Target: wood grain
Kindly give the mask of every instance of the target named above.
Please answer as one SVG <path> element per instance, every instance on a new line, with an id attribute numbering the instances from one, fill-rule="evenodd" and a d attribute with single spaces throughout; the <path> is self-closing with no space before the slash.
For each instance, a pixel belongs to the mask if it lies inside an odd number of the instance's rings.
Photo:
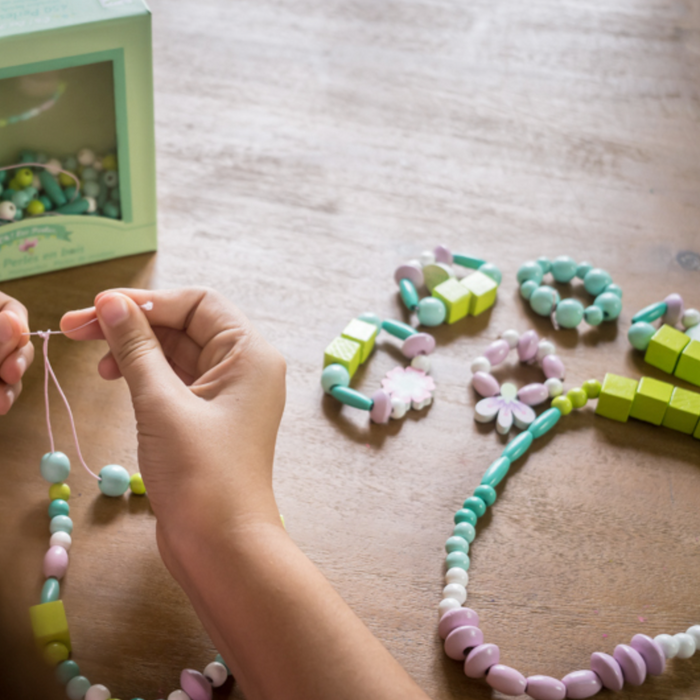
<path id="1" fill-rule="evenodd" d="M 2 288 L 28 304 L 34 328 L 56 327 L 63 311 L 90 305 L 97 291 L 116 285 L 214 285 L 244 310 L 288 359 L 288 403 L 279 438 L 275 487 L 290 533 L 433 699 L 492 696 L 486 684 L 468 680 L 444 654 L 436 634 L 436 609 L 442 585 L 442 549 L 454 512 L 502 446 L 497 434 L 474 423 L 468 365 L 503 329 L 534 327 L 561 347 L 570 386 L 608 371 L 668 379 L 630 351 L 625 336 L 633 312 L 675 290 L 700 306 L 700 4 L 686 0 L 567 1 L 319 0 L 153 0 L 160 234 L 158 256 L 141 256 L 14 282 Z M 503 660 L 529 674 L 561 675 L 586 666 L 592 650 L 610 651 L 637 632 L 681 631 L 700 620 L 700 478 L 697 441 L 669 430 L 607 421 L 584 409 L 539 443 L 499 489 L 498 503 L 480 523 L 470 571 L 470 604 L 480 613 L 486 637 L 501 646 Z M 161 697 L 174 688 L 182 667 L 202 668 L 214 652 L 211 643 L 158 557 L 149 505 L 136 499 L 105 502 L 86 473 L 72 473 L 76 535 L 65 592 L 77 658 L 91 679 L 107 684 L 119 697 Z M 388 427 L 368 425 L 366 416 L 323 397 L 319 384 L 322 350 L 350 318 L 365 310 L 405 319 L 391 276 L 395 265 L 440 242 L 499 264 L 505 275 L 493 311 L 436 331 L 434 406 Z M 46 445 L 40 367 L 37 362 L 16 407 L 0 423 L 4 485 L 0 492 L 0 540 L 6 585 L 3 605 L 21 613 L 37 598 L 47 530 L 47 491 L 37 472 Z M 625 293 L 620 322 L 595 330 L 553 332 L 548 322 L 533 315 L 519 297 L 514 275 L 520 261 L 559 253 L 607 267 Z M 54 339 L 52 359 L 72 402 L 87 460 L 95 466 L 116 461 L 135 471 L 135 425 L 125 386 L 100 382 L 94 367 L 104 348 Z M 670 663 L 665 674 L 617 697 L 687 700 L 700 696 L 700 657 Z M 357 387 L 371 391 L 401 357 L 385 344 L 358 376 Z M 67 418 L 55 398 L 53 421 L 62 446 L 71 457 Z M 502 374 L 522 383 L 537 374 L 513 368 Z M 221 697 L 241 696 L 228 685 Z"/>

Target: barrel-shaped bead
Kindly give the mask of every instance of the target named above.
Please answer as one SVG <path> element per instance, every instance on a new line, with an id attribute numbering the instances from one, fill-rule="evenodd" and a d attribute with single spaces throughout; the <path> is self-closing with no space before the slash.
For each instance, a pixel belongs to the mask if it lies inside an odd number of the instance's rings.
<path id="1" fill-rule="evenodd" d="M 503 362 L 506 358 L 510 350 L 510 347 L 507 341 L 503 339 L 499 339 L 490 344 L 485 351 L 484 355 L 489 361 L 492 366 L 495 366 Z"/>
<path id="2" fill-rule="evenodd" d="M 524 693 L 527 686 L 526 678 L 514 668 L 500 664 L 496 664 L 490 668 L 485 680 L 493 689 L 508 695 L 518 696 Z"/>
<path id="3" fill-rule="evenodd" d="M 482 397 L 490 397 L 495 396 L 500 393 L 500 386 L 497 380 L 489 373 L 481 371 L 477 371 L 472 378 L 472 385 L 475 391 Z"/>
<path id="4" fill-rule="evenodd" d="M 523 456 L 527 451 L 531 445 L 533 440 L 533 434 L 529 431 L 524 431 L 510 441 L 503 450 L 502 456 L 507 458 L 512 462 Z"/>
<path id="5" fill-rule="evenodd" d="M 402 340 L 404 340 L 410 336 L 416 334 L 417 332 L 414 328 L 409 325 L 402 322 L 390 319 L 385 319 L 382 323 L 382 329 L 394 336 Z"/>
<path id="6" fill-rule="evenodd" d="M 561 680 L 552 677 L 541 675 L 535 675 L 527 678 L 527 687 L 525 692 L 534 700 L 564 700 L 566 697 L 566 687 Z"/>
<path id="7" fill-rule="evenodd" d="M 365 395 L 349 387 L 336 386 L 331 389 L 330 394 L 339 401 L 346 405 L 363 410 L 370 411 L 372 410 L 373 404 L 371 399 Z"/>
<path id="8" fill-rule="evenodd" d="M 548 388 L 542 383 L 531 383 L 518 390 L 518 398 L 527 405 L 532 406 L 538 405 L 544 402 L 549 396 Z"/>
<path id="9" fill-rule="evenodd" d="M 674 639 L 678 642 L 678 650 L 675 658 L 684 659 L 691 658 L 697 649 L 696 641 L 694 636 L 686 633 L 679 633 L 674 635 Z"/>
<path id="10" fill-rule="evenodd" d="M 498 663 L 500 659 L 500 650 L 497 645 L 488 643 L 479 645 L 470 651 L 465 660 L 464 667 L 464 672 L 467 677 L 472 678 L 483 678 L 489 669 Z"/>
<path id="11" fill-rule="evenodd" d="M 480 497 L 473 496 L 466 499 L 463 504 L 464 508 L 471 510 L 475 513 L 477 517 L 482 517 L 486 511 L 486 506 L 485 502 Z"/>
<path id="12" fill-rule="evenodd" d="M 45 555 L 43 565 L 43 572 L 45 577 L 52 577 L 59 580 L 64 576 L 67 569 L 69 560 L 67 551 L 62 547 L 58 546 L 54 546 L 49 548 Z"/>
<path id="13" fill-rule="evenodd" d="M 58 579 L 54 577 L 48 577 L 44 583 L 42 590 L 40 603 L 44 603 L 54 602 L 60 599 L 60 583 Z"/>
<path id="14" fill-rule="evenodd" d="M 492 462 L 484 474 L 481 480 L 481 484 L 493 487 L 498 485 L 508 473 L 511 463 L 510 459 L 502 456 Z M 532 429 L 533 422 L 530 427 L 530 431 Z"/>
<path id="15" fill-rule="evenodd" d="M 404 304 L 409 310 L 413 310 L 417 305 L 419 300 L 417 291 L 415 286 L 410 279 L 401 279 L 399 283 L 400 296 Z"/>
<path id="16" fill-rule="evenodd" d="M 651 323 L 660 318 L 666 313 L 667 308 L 665 302 L 658 302 L 645 307 L 634 315 L 632 319 L 632 323 L 643 322 Z"/>
<path id="17" fill-rule="evenodd" d="M 478 269 L 487 262 L 482 259 L 471 256 L 455 253 L 453 256 L 453 263 L 469 269 L 479 270 Z M 437 252 L 436 253 L 436 260 L 439 262 L 446 262 L 439 259 Z"/>
<path id="18" fill-rule="evenodd" d="M 618 662 L 611 655 L 601 652 L 594 652 L 591 656 L 590 664 L 591 670 L 597 674 L 605 688 L 617 692 L 623 689 L 624 681 L 622 670 Z"/>
<path id="19" fill-rule="evenodd" d="M 642 685 L 646 678 L 647 668 L 642 656 L 632 646 L 621 644 L 616 646 L 613 655 L 614 659 L 618 662 L 622 670 L 625 681 L 632 686 L 637 686 Z"/>
<path id="20" fill-rule="evenodd" d="M 495 503 L 497 497 L 497 493 L 493 487 L 488 485 L 480 484 L 474 491 L 474 496 L 482 499 L 488 508 Z"/>
<path id="21" fill-rule="evenodd" d="M 362 312 L 357 318 L 373 325 L 380 329 L 382 328 L 382 321 L 380 317 L 376 314 L 372 312 Z"/>
<path id="22" fill-rule="evenodd" d="M 666 660 L 663 650 L 651 637 L 643 634 L 636 634 L 630 642 L 630 646 L 636 650 L 644 660 L 647 670 L 650 675 L 660 675 L 664 671 Z"/>
<path id="23" fill-rule="evenodd" d="M 211 700 L 212 696 L 212 684 L 206 679 L 204 675 L 197 671 L 192 669 L 185 669 L 181 672 L 180 681 L 180 686 L 187 694 L 191 700 Z"/>
<path id="24" fill-rule="evenodd" d="M 522 362 L 528 362 L 536 357 L 539 339 L 539 335 L 533 330 L 528 330 L 520 336 L 516 347 L 519 359 Z"/>
<path id="25" fill-rule="evenodd" d="M 532 434 L 533 438 L 538 438 L 543 436 L 557 424 L 561 416 L 561 412 L 556 408 L 549 408 L 534 420 L 528 428 L 528 431 Z"/>
<path id="26" fill-rule="evenodd" d="M 546 355 L 542 361 L 542 368 L 544 373 L 547 378 L 556 378 L 562 380 L 565 378 L 565 369 L 562 360 L 556 355 Z"/>
<path id="27" fill-rule="evenodd" d="M 441 617 L 438 627 L 438 631 L 443 641 L 454 630 L 463 626 L 470 626 L 479 627 L 479 618 L 477 613 L 469 608 L 461 607 L 449 611 Z"/>
<path id="28" fill-rule="evenodd" d="M 461 626 L 451 631 L 445 640 L 444 647 L 446 653 L 449 658 L 456 660 L 463 660 L 467 654 L 468 650 L 483 644 L 484 638 L 483 633 L 477 626 Z"/>
<path id="29" fill-rule="evenodd" d="M 595 672 L 591 670 L 579 670 L 566 675 L 562 680 L 567 689 L 567 699 L 574 700 L 581 700 L 592 697 L 598 693 L 602 687 L 602 682 Z"/>

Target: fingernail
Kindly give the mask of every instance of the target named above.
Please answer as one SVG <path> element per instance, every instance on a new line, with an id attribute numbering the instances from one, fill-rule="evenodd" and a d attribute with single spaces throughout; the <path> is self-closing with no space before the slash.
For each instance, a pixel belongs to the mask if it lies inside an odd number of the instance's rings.
<path id="1" fill-rule="evenodd" d="M 7 343 L 12 339 L 13 335 L 13 331 L 12 324 L 7 314 L 2 313 L 0 316 L 0 343 Z"/>
<path id="2" fill-rule="evenodd" d="M 13 404 L 15 399 L 15 395 L 14 390 L 9 387 L 5 389 L 5 393 L 8 399 L 9 403 L 8 410 Z"/>
<path id="3" fill-rule="evenodd" d="M 129 309 L 123 296 L 115 295 L 106 300 L 100 307 L 100 316 L 108 326 L 115 327 L 127 318 L 129 314 Z"/>
<path id="4" fill-rule="evenodd" d="M 27 366 L 26 359 L 22 356 L 21 356 L 17 358 L 16 362 L 19 373 L 20 378 L 23 376 L 27 368 Z"/>

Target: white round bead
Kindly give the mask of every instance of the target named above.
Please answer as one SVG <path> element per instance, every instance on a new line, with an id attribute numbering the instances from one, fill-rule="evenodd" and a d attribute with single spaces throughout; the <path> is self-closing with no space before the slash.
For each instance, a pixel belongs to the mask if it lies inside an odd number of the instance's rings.
<path id="1" fill-rule="evenodd" d="M 501 334 L 501 338 L 507 341 L 510 348 L 513 349 L 517 346 L 520 336 L 518 332 L 514 329 L 510 329 L 505 331 Z"/>
<path id="2" fill-rule="evenodd" d="M 108 700 L 111 698 L 111 694 L 108 688 L 103 685 L 99 684 L 95 684 L 90 687 L 84 697 L 84 700 Z"/>
<path id="3" fill-rule="evenodd" d="M 47 171 L 52 175 L 57 176 L 62 168 L 61 162 L 56 159 L 50 159 L 45 165 Z"/>
<path id="4" fill-rule="evenodd" d="M 685 633 L 679 633 L 673 636 L 678 641 L 679 647 L 675 658 L 684 659 L 692 657 L 696 650 L 696 645 L 695 638 L 689 634 Z"/>
<path id="5" fill-rule="evenodd" d="M 556 353 L 556 349 L 553 343 L 547 340 L 539 340 L 536 356 L 536 360 L 540 361 L 546 356 L 551 355 Z"/>
<path id="6" fill-rule="evenodd" d="M 58 546 L 62 547 L 67 551 L 69 551 L 72 543 L 71 535 L 62 531 L 58 531 L 51 535 L 50 542 L 50 547 Z"/>
<path id="7" fill-rule="evenodd" d="M 458 567 L 453 567 L 446 572 L 445 579 L 446 584 L 450 584 L 454 583 L 459 584 L 465 587 L 468 585 L 468 572 Z"/>
<path id="8" fill-rule="evenodd" d="M 553 398 L 562 394 L 563 392 L 563 384 L 561 380 L 556 378 L 548 378 L 544 383 L 548 391 L 549 396 Z"/>
<path id="9" fill-rule="evenodd" d="M 431 251 L 427 250 L 420 253 L 419 260 L 420 264 L 423 266 L 436 263 L 435 254 Z"/>
<path id="10" fill-rule="evenodd" d="M 654 639 L 662 649 L 666 658 L 671 659 L 675 657 L 678 652 L 679 646 L 678 640 L 674 637 L 668 634 L 659 634 Z"/>
<path id="11" fill-rule="evenodd" d="M 438 607 L 439 618 L 442 618 L 443 615 L 450 610 L 457 609 L 461 607 L 460 603 L 454 598 L 444 598 L 440 603 Z"/>
<path id="12" fill-rule="evenodd" d="M 9 221 L 13 220 L 15 216 L 17 211 L 16 206 L 13 202 L 9 201 L 2 201 L 0 204 L 0 219 Z"/>
<path id="13" fill-rule="evenodd" d="M 174 691 L 169 694 L 167 700 L 191 700 L 189 696 L 183 690 L 179 689 Z"/>
<path id="14" fill-rule="evenodd" d="M 443 598 L 451 598 L 457 600 L 461 606 L 467 599 L 467 592 L 465 586 L 456 583 L 452 583 L 445 586 L 443 590 Z"/>
<path id="15" fill-rule="evenodd" d="M 84 166 L 90 166 L 94 163 L 95 159 L 95 154 L 90 148 L 84 148 L 79 151 L 78 150 L 77 159 L 80 164 Z"/>
<path id="16" fill-rule="evenodd" d="M 694 308 L 690 308 L 685 310 L 683 314 L 681 319 L 681 323 L 684 328 L 689 328 L 700 324 L 700 311 Z"/>
<path id="17" fill-rule="evenodd" d="M 426 374 L 430 372 L 431 368 L 431 361 L 429 356 L 420 354 L 414 357 L 411 361 L 411 366 L 417 369 L 423 370 Z"/>
<path id="18" fill-rule="evenodd" d="M 479 371 L 489 373 L 491 369 L 491 365 L 489 361 L 486 357 L 481 356 L 474 358 L 470 366 L 471 373 L 475 373 Z"/>
<path id="19" fill-rule="evenodd" d="M 404 417 L 408 409 L 408 407 L 405 402 L 400 399 L 396 398 L 392 398 L 391 403 L 392 407 L 391 418 L 396 419 L 400 419 Z"/>
<path id="20" fill-rule="evenodd" d="M 86 210 L 90 213 L 94 212 L 97 208 L 97 204 L 96 199 L 92 197 L 87 196 L 84 198 L 88 203 L 88 210 Z"/>
<path id="21" fill-rule="evenodd" d="M 700 625 L 693 625 L 686 630 L 686 633 L 694 638 L 696 645 L 696 650 L 700 650 Z"/>
<path id="22" fill-rule="evenodd" d="M 209 680 L 213 687 L 219 687 L 224 684 L 228 676 L 227 668 L 221 663 L 214 661 L 207 665 L 202 674 Z"/>

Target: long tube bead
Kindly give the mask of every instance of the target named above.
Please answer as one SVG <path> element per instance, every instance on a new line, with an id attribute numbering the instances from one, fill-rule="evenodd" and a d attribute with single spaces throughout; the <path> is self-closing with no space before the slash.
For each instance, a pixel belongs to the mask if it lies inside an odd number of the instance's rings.
<path id="1" fill-rule="evenodd" d="M 412 281 L 408 279 L 401 279 L 399 282 L 400 295 L 403 302 L 407 309 L 412 310 L 417 306 L 419 301 L 417 291 Z"/>
<path id="2" fill-rule="evenodd" d="M 382 328 L 389 333 L 402 340 L 404 340 L 410 336 L 416 334 L 417 332 L 414 328 L 409 325 L 402 322 L 389 319 L 382 321 Z"/>
<path id="3" fill-rule="evenodd" d="M 502 456 L 495 460 L 488 468 L 481 480 L 481 484 L 493 487 L 497 486 L 507 474 L 511 465 L 511 461 L 508 457 Z"/>
<path id="4" fill-rule="evenodd" d="M 363 410 L 369 411 L 373 408 L 373 403 L 371 399 L 363 394 L 351 388 L 338 385 L 334 387 L 330 390 L 330 394 L 339 401 L 346 405 Z"/>
<path id="5" fill-rule="evenodd" d="M 487 261 L 474 257 L 455 253 L 453 256 L 453 262 L 456 264 L 469 269 L 477 269 Z"/>
<path id="6" fill-rule="evenodd" d="M 649 322 L 656 320 L 665 314 L 667 310 L 667 305 L 663 302 L 657 302 L 644 308 L 635 314 L 632 319 L 633 324 L 640 321 Z"/>
<path id="7" fill-rule="evenodd" d="M 541 437 L 554 427 L 562 415 L 560 410 L 555 407 L 545 411 L 532 422 L 528 428 L 529 432 L 532 434 L 533 438 L 537 438 Z"/>

